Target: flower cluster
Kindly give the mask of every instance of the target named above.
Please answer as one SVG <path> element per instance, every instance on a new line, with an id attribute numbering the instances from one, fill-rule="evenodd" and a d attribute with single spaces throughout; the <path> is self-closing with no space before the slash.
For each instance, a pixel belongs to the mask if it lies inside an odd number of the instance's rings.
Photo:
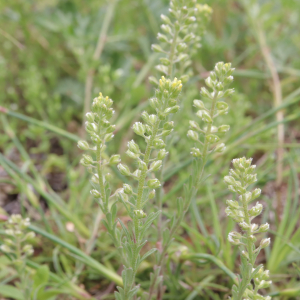
<path id="1" fill-rule="evenodd" d="M 213 151 L 218 152 L 223 152 L 226 146 L 222 143 L 218 143 L 222 134 L 227 132 L 231 127 L 228 125 L 222 125 L 218 127 L 214 126 L 214 119 L 221 115 L 227 114 L 228 110 L 228 104 L 222 100 L 233 93 L 235 89 L 228 89 L 225 87 L 233 81 L 233 76 L 231 76 L 234 70 L 229 62 L 225 64 L 221 61 L 215 65 L 214 71 L 210 72 L 210 76 L 205 81 L 206 85 L 211 91 L 204 87 L 201 88 L 201 95 L 203 100 L 194 100 L 194 105 L 198 110 L 196 114 L 201 120 L 204 123 L 202 128 L 196 121 L 190 120 L 190 129 L 187 134 L 190 139 L 196 143 L 196 147 L 191 148 L 191 153 L 194 157 L 202 159 L 205 162 L 207 155 Z M 210 102 L 210 109 L 207 108 L 203 101 Z M 203 139 L 199 137 L 199 134 L 203 135 Z M 214 144 L 213 148 L 209 147 Z"/>
<path id="2" fill-rule="evenodd" d="M 229 176 L 224 176 L 224 180 L 227 185 L 229 190 L 240 195 L 238 201 L 232 200 L 226 200 L 228 206 L 225 211 L 228 216 L 238 223 L 243 233 L 233 231 L 228 234 L 228 239 L 231 244 L 240 246 L 242 262 L 242 279 L 239 285 L 233 287 L 233 300 L 240 299 L 243 295 L 243 299 L 257 300 L 270 298 L 261 296 L 258 292 L 259 289 L 269 287 L 272 281 L 266 281 L 269 277 L 269 271 L 263 271 L 263 266 L 261 265 L 255 268 L 255 261 L 261 249 L 270 245 L 270 238 L 266 238 L 262 239 L 256 248 L 256 244 L 257 239 L 254 235 L 268 231 L 269 227 L 268 223 L 260 225 L 251 222 L 254 218 L 261 214 L 264 206 L 258 202 L 249 209 L 248 204 L 260 196 L 261 190 L 257 188 L 251 192 L 247 190 L 248 186 L 257 181 L 257 177 L 254 173 L 256 166 L 251 164 L 252 160 L 244 157 L 232 161 L 234 169 L 230 169 Z M 251 283 L 252 279 L 254 279 L 254 288 Z M 250 276 L 248 275 L 250 271 Z"/>
<path id="3" fill-rule="evenodd" d="M 88 112 L 86 115 L 86 120 L 85 126 L 86 130 L 89 135 L 92 142 L 92 146 L 86 141 L 79 141 L 78 146 L 81 150 L 85 150 L 96 155 L 96 160 L 89 154 L 83 154 L 83 158 L 81 160 L 81 164 L 87 167 L 92 174 L 91 183 L 93 188 L 90 192 L 95 198 L 99 199 L 99 203 L 103 211 L 108 211 L 108 199 L 105 192 L 105 184 L 107 177 L 104 176 L 103 169 L 106 165 L 114 165 L 120 163 L 120 155 L 113 155 L 108 159 L 102 158 L 106 147 L 106 143 L 110 141 L 114 137 L 113 133 L 115 129 L 115 125 L 112 125 L 109 121 L 115 111 L 111 108 L 113 102 L 109 97 L 105 97 L 100 93 L 98 97 L 94 98 L 92 106 L 92 112 Z"/>
<path id="4" fill-rule="evenodd" d="M 142 260 L 155 251 L 157 249 L 151 249 L 141 259 L 139 254 L 146 241 L 144 238 L 146 231 L 158 215 L 160 211 L 147 215 L 143 209 L 148 200 L 155 196 L 155 190 L 161 186 L 159 179 L 148 176 L 161 169 L 164 159 L 168 153 L 165 148 L 165 138 L 173 131 L 174 123 L 169 119 L 170 114 L 176 113 L 180 108 L 177 104 L 177 100 L 182 88 L 182 82 L 176 78 L 172 80 L 162 77 L 159 82 L 154 98 L 150 99 L 150 105 L 156 114 L 148 114 L 145 110 L 142 114 L 143 123 L 137 122 L 133 125 L 133 129 L 136 134 L 144 138 L 146 144 L 146 148 L 143 154 L 138 144 L 132 139 L 128 144 L 127 155 L 136 161 L 138 168 L 132 173 L 129 167 L 121 162 L 117 167 L 122 175 L 131 177 L 137 181 L 137 187 L 127 184 L 123 184 L 123 193 L 119 193 L 120 198 L 133 222 L 132 226 L 127 227 L 119 220 L 123 230 L 123 238 L 121 243 L 125 259 L 128 267 L 124 268 L 122 275 L 123 278 L 128 284 L 122 288 L 118 287 L 119 292 L 116 293 L 116 299 L 127 299 L 128 295 L 137 292 L 137 286 L 135 286 L 135 275 L 138 267 Z M 129 199 L 129 201 L 125 201 L 124 193 Z"/>
<path id="5" fill-rule="evenodd" d="M 12 254 L 11 258 L 14 257 L 13 263 L 20 267 L 24 264 L 24 260 L 28 257 L 32 255 L 34 251 L 32 245 L 28 244 L 28 241 L 32 240 L 35 236 L 34 232 L 30 232 L 26 233 L 27 228 L 30 224 L 30 218 L 23 219 L 21 215 L 15 214 L 10 217 L 5 225 L 6 229 L 5 230 L 5 234 L 9 237 L 3 240 L 4 243 L 0 246 L 0 250 L 8 254 Z"/>
<path id="6" fill-rule="evenodd" d="M 163 33 L 158 33 L 157 38 L 161 43 L 152 45 L 152 49 L 157 52 L 164 53 L 164 57 L 160 58 L 160 63 L 156 68 L 166 75 L 172 78 L 173 72 L 173 65 L 178 64 L 181 71 L 180 78 L 183 82 L 188 81 L 190 75 L 187 69 L 191 64 L 190 56 L 194 53 L 193 48 L 199 48 L 201 37 L 198 35 L 204 33 L 204 29 L 211 16 L 212 10 L 208 5 L 201 5 L 196 3 L 196 0 L 171 0 L 170 2 L 169 17 L 165 15 L 161 15 L 161 18 L 164 23 L 161 27 Z M 157 83 L 156 78 L 150 77 L 153 82 Z"/>
<path id="7" fill-rule="evenodd" d="M 133 130 L 136 134 L 143 137 L 147 145 L 146 153 L 142 153 L 137 143 L 132 139 L 128 144 L 127 155 L 137 161 L 138 168 L 133 172 L 131 172 L 128 166 L 122 163 L 117 166 L 121 174 L 125 176 L 130 176 L 140 183 L 145 181 L 147 174 L 158 171 L 162 166 L 162 161 L 168 153 L 165 148 L 165 143 L 164 139 L 173 131 L 174 122 L 166 120 L 169 115 L 175 113 L 179 110 L 179 106 L 177 104 L 177 98 L 182 88 L 181 81 L 176 78 L 174 80 L 166 79 L 163 76 L 159 81 L 159 85 L 154 98 L 150 99 L 150 105 L 156 112 L 156 114 L 148 114 L 145 110 L 142 114 L 143 123 L 139 122 L 134 123 Z M 152 190 L 148 195 L 148 199 L 144 199 L 143 204 L 141 206 L 142 189 L 155 189 L 161 186 L 161 184 L 159 180 L 155 178 L 147 179 L 147 186 L 139 186 L 137 193 L 133 193 L 133 189 L 129 184 L 124 184 L 123 189 L 124 193 L 128 195 L 134 195 L 137 199 L 135 205 L 137 211 L 140 211 L 145 203 L 155 195 L 155 190 Z M 156 156 L 151 158 L 150 156 L 152 149 L 156 151 Z"/>

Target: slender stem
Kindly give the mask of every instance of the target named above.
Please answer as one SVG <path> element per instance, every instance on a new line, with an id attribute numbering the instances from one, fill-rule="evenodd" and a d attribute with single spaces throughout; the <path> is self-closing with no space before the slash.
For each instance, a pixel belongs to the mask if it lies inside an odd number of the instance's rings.
<path id="1" fill-rule="evenodd" d="M 137 271 L 137 262 L 139 253 L 138 253 L 137 249 L 140 243 L 139 220 L 137 216 L 134 216 L 133 223 L 134 221 L 135 241 L 134 239 L 133 256 L 132 261 L 133 275 L 131 279 L 131 284 L 129 289 L 125 291 L 125 299 L 127 299 L 127 295 L 131 288 L 134 283 L 136 271 Z M 148 166 L 150 159 L 151 152 L 154 140 L 157 134 L 159 127 L 160 122 L 161 122 L 159 118 L 158 118 L 154 125 L 153 129 L 152 134 L 147 144 L 143 162 Z M 142 208 L 142 203 L 143 189 L 145 182 L 147 174 L 147 169 L 145 170 L 141 170 L 141 174 L 138 183 L 138 187 L 136 205 L 136 210 L 141 210 Z"/>
<path id="2" fill-rule="evenodd" d="M 169 58 L 170 63 L 168 67 L 168 73 L 171 79 L 173 78 L 173 73 L 174 67 L 173 69 L 174 61 L 175 49 L 179 32 L 179 28 L 178 31 L 175 27 L 175 31 L 174 34 L 170 51 L 170 55 Z"/>
<path id="3" fill-rule="evenodd" d="M 106 203 L 105 194 L 105 189 L 103 179 L 103 172 L 102 167 L 103 169 L 101 162 L 101 144 L 97 144 L 96 154 L 97 164 L 97 171 L 99 179 L 100 190 L 103 202 Z"/>
<path id="4" fill-rule="evenodd" d="M 159 257 L 158 264 L 156 265 L 162 269 L 163 263 L 167 250 L 170 245 L 173 238 L 173 236 L 179 227 L 189 207 L 192 200 L 193 200 L 192 193 L 190 199 L 186 199 L 186 204 L 184 208 L 184 210 L 181 216 L 180 215 L 171 229 L 168 239 L 165 244 Z M 203 149 L 202 162 L 200 170 L 194 182 L 195 184 L 195 190 L 196 188 L 195 194 L 197 193 L 199 185 L 203 177 L 205 165 L 208 157 L 208 148 L 210 143 L 208 142 L 206 138 L 205 139 Z M 149 290 L 148 300 L 151 300 L 152 296 L 154 292 L 154 289 L 157 278 L 157 275 L 153 280 Z M 216 96 L 212 99 L 212 104 L 211 108 L 209 112 L 211 118 L 214 119 L 215 108 L 216 102 L 217 101 Z M 205 137 L 210 134 L 211 134 L 211 130 L 213 122 L 208 124 L 206 134 L 205 132 Z M 159 274 L 161 274 L 163 270 L 161 270 Z"/>

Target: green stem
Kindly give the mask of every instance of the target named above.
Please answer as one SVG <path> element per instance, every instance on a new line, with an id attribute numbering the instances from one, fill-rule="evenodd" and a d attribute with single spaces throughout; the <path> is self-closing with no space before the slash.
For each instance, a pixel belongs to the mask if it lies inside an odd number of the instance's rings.
<path id="1" fill-rule="evenodd" d="M 167 250 L 170 245 L 173 238 L 173 236 L 179 227 L 190 205 L 193 198 L 192 196 L 196 194 L 198 190 L 198 187 L 202 179 L 204 172 L 205 165 L 208 157 L 208 148 L 210 143 L 205 139 L 203 149 L 202 164 L 199 172 L 197 172 L 197 176 L 195 182 L 194 180 L 195 186 L 195 193 L 190 193 L 190 197 L 191 198 L 187 199 L 185 207 L 183 212 L 181 216 L 177 219 L 175 223 L 171 229 L 168 239 L 165 244 L 159 258 L 157 266 L 162 268 L 163 263 L 165 254 L 166 254 Z M 213 121 L 214 118 L 216 102 L 217 101 L 216 96 L 212 99 L 212 105 L 210 111 L 210 116 Z M 154 290 L 155 283 L 157 279 L 157 275 L 153 280 L 149 290 L 149 295 L 147 299 L 151 300 Z M 205 134 L 205 137 L 210 134 L 211 134 L 211 130 L 213 122 L 208 124 L 207 130 Z M 162 270 L 160 273 L 161 274 Z"/>

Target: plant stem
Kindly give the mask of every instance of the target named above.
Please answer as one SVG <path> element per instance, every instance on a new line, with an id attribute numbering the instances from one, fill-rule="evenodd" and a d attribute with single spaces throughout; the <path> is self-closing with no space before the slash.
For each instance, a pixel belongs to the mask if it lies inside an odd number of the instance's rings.
<path id="1" fill-rule="evenodd" d="M 159 274 L 162 274 L 162 268 L 165 255 L 169 246 L 170 246 L 173 236 L 179 227 L 190 205 L 194 195 L 197 193 L 199 184 L 200 184 L 203 177 L 205 165 L 208 157 L 208 148 L 210 143 L 205 139 L 203 149 L 202 162 L 201 167 L 194 182 L 195 187 L 195 192 L 189 191 L 190 198 L 186 199 L 186 203 L 182 214 L 176 221 L 171 230 L 167 241 L 166 241 L 164 246 L 159 257 L 157 267 L 161 268 Z M 152 300 L 151 299 L 154 292 L 154 287 L 157 279 L 157 275 L 153 280 L 149 290 L 148 300 Z M 214 119 L 216 100 L 216 95 L 212 100 L 212 105 L 209 113 L 212 120 Z M 205 136 L 211 134 L 212 123 L 208 123 L 207 130 Z"/>

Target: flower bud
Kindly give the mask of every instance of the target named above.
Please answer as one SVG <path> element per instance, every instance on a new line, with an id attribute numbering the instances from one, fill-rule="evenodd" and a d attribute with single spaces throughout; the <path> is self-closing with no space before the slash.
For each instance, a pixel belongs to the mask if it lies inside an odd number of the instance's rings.
<path id="1" fill-rule="evenodd" d="M 252 192 L 252 196 L 251 200 L 253 200 L 257 198 L 261 195 L 261 189 L 257 188 Z"/>
<path id="2" fill-rule="evenodd" d="M 137 154 L 129 150 L 127 150 L 126 153 L 130 158 L 135 159 L 139 158 L 139 154 Z"/>
<path id="3" fill-rule="evenodd" d="M 218 127 L 218 132 L 224 133 L 228 131 L 229 131 L 230 127 L 229 125 L 220 125 L 222 126 Z"/>
<path id="4" fill-rule="evenodd" d="M 261 204 L 257 202 L 257 204 L 249 210 L 249 215 L 254 217 L 259 215 L 262 212 L 263 208 L 262 204 Z"/>
<path id="5" fill-rule="evenodd" d="M 165 149 L 161 149 L 158 153 L 157 157 L 159 160 L 163 160 L 166 156 L 168 153 Z"/>
<path id="6" fill-rule="evenodd" d="M 142 118 L 146 124 L 151 124 L 150 119 L 150 118 L 149 114 L 145 111 L 141 114 Z"/>
<path id="7" fill-rule="evenodd" d="M 196 107 L 202 110 L 202 109 L 206 109 L 205 108 L 203 101 L 195 99 L 193 102 L 195 107 Z"/>
<path id="8" fill-rule="evenodd" d="M 173 114 L 177 112 L 178 112 L 178 111 L 180 107 L 178 105 L 174 105 L 176 106 L 170 107 L 165 109 L 164 113 L 169 114 L 173 113 L 171 114 Z"/>
<path id="9" fill-rule="evenodd" d="M 236 185 L 237 183 L 233 177 L 231 176 L 225 176 L 224 178 L 224 182 L 230 185 Z"/>
<path id="10" fill-rule="evenodd" d="M 179 43 L 177 47 L 177 51 L 180 52 L 182 52 L 186 50 L 187 48 L 187 44 L 185 43 Z"/>
<path id="11" fill-rule="evenodd" d="M 237 201 L 231 200 L 226 200 L 226 204 L 232 208 L 237 209 L 239 208 L 239 205 Z"/>
<path id="12" fill-rule="evenodd" d="M 137 217 L 139 219 L 145 218 L 147 215 L 142 211 L 144 210 L 134 210 L 134 213 Z"/>
<path id="13" fill-rule="evenodd" d="M 155 193 L 156 195 L 154 188 L 149 194 L 149 199 L 153 199 L 155 197 Z"/>
<path id="14" fill-rule="evenodd" d="M 86 128 L 87 131 L 90 132 L 96 132 L 98 131 L 98 127 L 95 123 L 85 122 Z"/>
<path id="15" fill-rule="evenodd" d="M 209 135 L 208 135 L 205 137 L 208 142 L 211 143 L 215 143 L 219 141 L 221 139 L 216 135 L 211 134 Z"/>
<path id="16" fill-rule="evenodd" d="M 157 34 L 157 38 L 160 42 L 164 42 L 168 43 L 169 41 L 166 35 L 159 33 Z"/>
<path id="17" fill-rule="evenodd" d="M 233 79 L 233 76 L 229 76 L 225 78 L 223 82 L 224 82 L 224 85 L 228 85 L 228 84 L 232 83 Z"/>
<path id="18" fill-rule="evenodd" d="M 161 149 L 165 147 L 165 144 L 163 140 L 161 139 L 155 139 L 153 143 L 153 147 L 156 149 Z"/>
<path id="19" fill-rule="evenodd" d="M 209 92 L 205 87 L 202 87 L 201 90 L 201 95 L 206 98 L 211 99 L 212 99 L 212 96 Z"/>
<path id="20" fill-rule="evenodd" d="M 141 161 L 139 161 L 139 170 L 145 170 L 143 171 L 148 170 L 147 164 L 145 162 Z"/>
<path id="21" fill-rule="evenodd" d="M 216 81 L 214 81 L 210 78 L 212 77 L 207 77 L 205 81 L 206 85 L 212 89 L 216 86 Z"/>
<path id="22" fill-rule="evenodd" d="M 160 45 L 156 44 L 152 44 L 151 48 L 152 50 L 152 51 L 156 52 L 160 52 L 160 53 L 164 52 L 164 51 Z"/>
<path id="23" fill-rule="evenodd" d="M 187 134 L 187 136 L 191 139 L 195 141 L 198 141 L 198 133 L 192 130 L 189 130 Z"/>
<path id="24" fill-rule="evenodd" d="M 193 155 L 195 157 L 200 157 L 202 155 L 200 150 L 199 149 L 194 147 L 195 148 L 191 148 L 191 153 L 190 151 L 191 155 Z"/>
<path id="25" fill-rule="evenodd" d="M 93 164 L 93 160 L 91 156 L 84 154 L 83 155 L 82 161 L 81 159 L 83 165 L 85 166 L 89 166 L 89 165 Z"/>
<path id="26" fill-rule="evenodd" d="M 159 170 L 161 168 L 162 164 L 162 160 L 160 160 L 152 162 L 150 166 L 150 170 L 154 172 Z"/>
<path id="27" fill-rule="evenodd" d="M 169 25 L 173 24 L 172 23 L 170 19 L 165 15 L 161 14 L 161 16 L 160 16 L 163 22 Z M 163 26 L 162 24 L 161 28 Z M 165 24 L 164 26 L 166 26 Z"/>
<path id="28" fill-rule="evenodd" d="M 207 123 L 212 123 L 212 119 L 208 112 L 204 110 L 200 110 L 195 114 L 203 120 L 201 121 L 203 121 Z"/>
<path id="29" fill-rule="evenodd" d="M 189 122 L 191 129 L 196 129 L 194 130 L 200 131 L 201 130 L 197 122 L 193 121 L 190 120 Z"/>
<path id="30" fill-rule="evenodd" d="M 147 184 L 149 187 L 154 189 L 160 187 L 161 185 L 159 180 L 157 179 L 149 179 L 147 183 Z"/>
<path id="31" fill-rule="evenodd" d="M 172 121 L 170 122 L 166 122 L 163 127 L 165 131 L 166 130 L 170 130 L 174 128 L 174 122 Z"/>
<path id="32" fill-rule="evenodd" d="M 137 179 L 139 179 L 141 175 L 141 171 L 138 169 L 136 170 L 131 174 Z"/>
<path id="33" fill-rule="evenodd" d="M 259 285 L 258 288 L 258 289 L 262 289 L 270 287 L 270 286 L 272 283 L 272 281 L 268 281 L 262 280 Z"/>
<path id="34" fill-rule="evenodd" d="M 152 98 L 148 101 L 150 101 L 150 105 L 153 109 L 158 110 L 160 110 L 160 105 L 157 98 Z"/>
<path id="35" fill-rule="evenodd" d="M 143 136 L 145 132 L 145 126 L 140 122 L 136 122 L 133 126 L 133 128 L 134 132 L 138 135 Z"/>
<path id="36" fill-rule="evenodd" d="M 84 150 L 88 150 L 89 149 L 89 145 L 88 142 L 82 140 L 80 141 L 79 141 L 77 145 L 79 149 Z"/>
<path id="37" fill-rule="evenodd" d="M 5 253 L 9 253 L 12 252 L 12 251 L 9 246 L 8 246 L 4 244 L 3 243 L 0 247 L 0 250 Z"/>
<path id="38" fill-rule="evenodd" d="M 262 249 L 268 247 L 270 244 L 270 238 L 264 238 L 266 239 L 262 239 L 260 243 L 260 246 Z"/>
<path id="39" fill-rule="evenodd" d="M 228 104 L 227 103 L 222 101 L 218 101 L 216 104 L 216 108 L 219 110 L 224 110 L 228 108 Z"/>
<path id="40" fill-rule="evenodd" d="M 224 92 L 223 96 L 224 98 L 228 97 L 236 91 L 233 89 L 228 89 Z"/>
<path id="41" fill-rule="evenodd" d="M 100 192 L 95 189 L 94 189 L 90 191 L 90 193 L 93 197 L 97 198 L 101 198 L 101 196 Z"/>
<path id="42" fill-rule="evenodd" d="M 240 225 L 240 226 L 243 230 L 247 231 L 246 230 L 250 229 L 250 227 L 246 222 L 242 222 L 238 224 Z"/>
<path id="43" fill-rule="evenodd" d="M 224 143 L 220 143 L 222 144 L 218 144 L 215 148 L 215 152 L 221 153 L 225 151 L 226 149 L 226 147 Z"/>
<path id="44" fill-rule="evenodd" d="M 180 75 L 180 79 L 182 83 L 184 83 L 188 82 L 188 81 L 190 77 L 190 76 L 186 74 L 181 76 Z"/>
<path id="45" fill-rule="evenodd" d="M 34 239 L 36 235 L 35 234 L 34 232 L 29 232 L 25 235 L 24 240 L 29 240 L 27 239 L 31 240 Z"/>
<path id="46" fill-rule="evenodd" d="M 112 165 L 117 164 L 121 161 L 120 156 L 121 155 L 112 155 L 109 160 L 109 164 Z"/>
<path id="47" fill-rule="evenodd" d="M 128 167 L 129 166 L 120 163 L 117 167 L 122 175 L 126 176 L 130 176 L 131 174 L 130 175 L 130 171 Z"/>
<path id="48" fill-rule="evenodd" d="M 123 184 L 123 189 L 125 194 L 131 195 L 133 192 L 132 187 L 128 184 Z"/>
<path id="49" fill-rule="evenodd" d="M 260 226 L 258 231 L 259 233 L 268 231 L 269 229 L 269 225 L 270 224 L 266 223 L 264 224 L 263 224 Z"/>
<path id="50" fill-rule="evenodd" d="M 139 154 L 140 152 L 139 146 L 133 141 L 135 140 L 130 140 L 132 141 L 128 142 L 128 146 L 129 150 L 133 152 L 134 153 Z"/>

